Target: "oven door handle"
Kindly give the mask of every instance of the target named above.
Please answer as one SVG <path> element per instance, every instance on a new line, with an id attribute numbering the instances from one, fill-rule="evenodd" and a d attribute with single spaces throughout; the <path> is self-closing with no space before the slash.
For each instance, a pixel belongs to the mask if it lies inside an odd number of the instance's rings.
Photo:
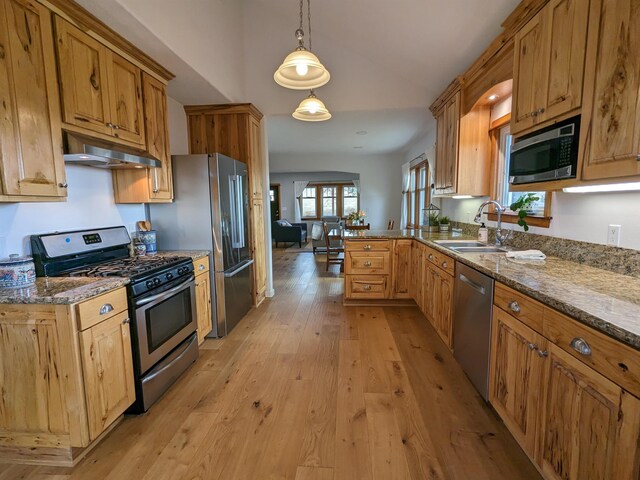
<path id="1" fill-rule="evenodd" d="M 168 369 L 172 367 L 175 363 L 179 362 L 186 353 L 196 339 L 195 334 L 192 339 L 180 347 L 181 349 L 180 353 L 167 364 L 155 371 L 152 371 L 146 378 L 145 376 L 145 381 L 149 381 L 161 374 Z"/>
<path id="2" fill-rule="evenodd" d="M 194 275 L 190 275 L 185 281 L 174 287 L 170 289 L 153 296 L 145 298 L 136 302 L 136 307 L 142 306 L 164 297 L 167 297 L 176 292 L 183 289 L 189 283 L 193 281 L 195 277 Z"/>

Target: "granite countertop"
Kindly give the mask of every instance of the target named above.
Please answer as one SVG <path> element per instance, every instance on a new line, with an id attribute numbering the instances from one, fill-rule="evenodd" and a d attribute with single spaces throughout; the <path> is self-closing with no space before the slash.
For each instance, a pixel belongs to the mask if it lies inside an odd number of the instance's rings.
<path id="1" fill-rule="evenodd" d="M 345 237 L 349 239 L 369 238 L 374 239 L 393 239 L 414 238 L 431 247 L 455 259 L 492 277 L 496 280 L 631 346 L 640 350 L 640 278 L 623 275 L 550 256 L 542 263 L 518 263 L 506 258 L 505 253 L 458 253 L 434 243 L 434 240 L 472 238 L 457 233 L 431 234 L 415 230 L 398 230 L 394 231 L 360 231 Z"/>
<path id="2" fill-rule="evenodd" d="M 168 250 L 166 251 L 158 251 L 155 256 L 165 257 L 169 257 L 186 256 L 191 257 L 195 261 L 208 256 L 210 252 L 205 250 Z"/>
<path id="3" fill-rule="evenodd" d="M 118 277 L 99 278 L 93 277 L 38 277 L 35 284 L 31 287 L 19 288 L 0 288 L 0 304 L 69 304 L 78 303 L 123 286 L 129 283 L 129 279 Z"/>

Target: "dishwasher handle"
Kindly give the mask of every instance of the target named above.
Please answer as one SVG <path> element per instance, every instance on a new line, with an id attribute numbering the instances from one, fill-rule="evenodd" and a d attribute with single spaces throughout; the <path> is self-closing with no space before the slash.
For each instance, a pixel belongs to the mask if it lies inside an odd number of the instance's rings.
<path id="1" fill-rule="evenodd" d="M 469 279 L 468 277 L 461 273 L 460 272 L 458 277 L 461 281 L 469 286 L 473 289 L 480 293 L 481 295 L 485 295 L 486 291 L 485 287 L 484 287 Z"/>

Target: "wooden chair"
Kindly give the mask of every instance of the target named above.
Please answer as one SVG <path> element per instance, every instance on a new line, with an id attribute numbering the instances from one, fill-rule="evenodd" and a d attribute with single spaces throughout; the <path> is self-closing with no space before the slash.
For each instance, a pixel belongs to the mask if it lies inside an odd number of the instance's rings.
<path id="1" fill-rule="evenodd" d="M 330 264 L 338 264 L 341 266 L 340 271 L 343 271 L 344 267 L 344 247 L 342 246 L 337 247 L 331 245 L 331 241 L 329 237 L 329 229 L 325 220 L 322 221 L 323 230 L 326 248 L 327 259 L 326 266 L 326 270 L 327 272 Z"/>
<path id="2" fill-rule="evenodd" d="M 394 229 L 395 221 L 391 219 L 388 221 L 387 230 L 392 230 Z"/>

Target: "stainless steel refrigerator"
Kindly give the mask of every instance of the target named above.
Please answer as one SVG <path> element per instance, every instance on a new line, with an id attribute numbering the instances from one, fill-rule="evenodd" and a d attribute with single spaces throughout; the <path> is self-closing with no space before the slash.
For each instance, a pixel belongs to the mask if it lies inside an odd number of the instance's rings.
<path id="1" fill-rule="evenodd" d="M 253 260 L 249 248 L 248 210 L 249 206 L 247 168 L 246 164 L 220 154 L 172 156 L 172 163 L 175 201 L 169 204 L 150 204 L 149 215 L 157 235 L 158 248 L 162 250 L 208 250 L 211 254 L 212 263 L 210 271 L 212 291 L 212 332 L 209 336 L 220 337 L 228 334 L 252 306 L 251 277 Z"/>

